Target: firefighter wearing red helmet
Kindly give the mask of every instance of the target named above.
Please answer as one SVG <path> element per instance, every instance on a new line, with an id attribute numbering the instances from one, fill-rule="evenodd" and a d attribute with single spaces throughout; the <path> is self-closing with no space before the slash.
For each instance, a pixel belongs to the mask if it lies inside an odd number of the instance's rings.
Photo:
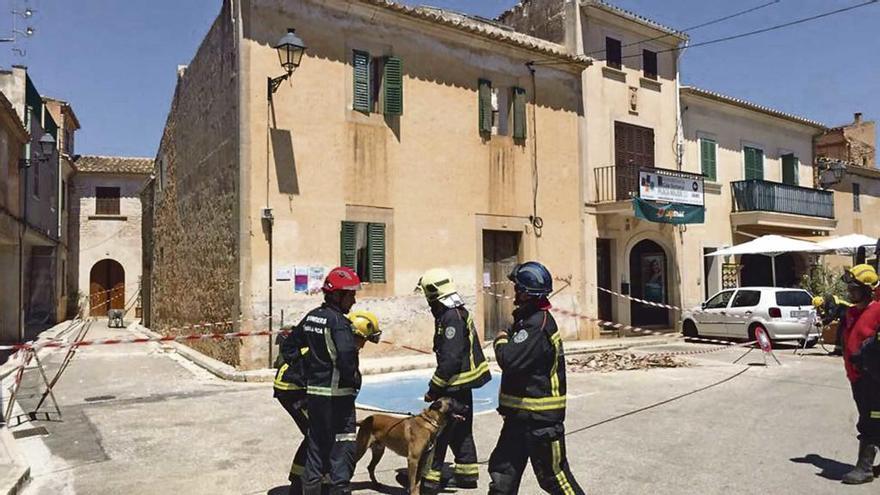
<path id="1" fill-rule="evenodd" d="M 358 354 L 359 349 L 351 322 L 346 316 L 355 303 L 355 293 L 362 286 L 359 277 L 350 267 L 338 267 L 329 272 L 323 284 L 324 304 L 309 312 L 299 324 L 302 336 L 308 348 L 305 362 L 307 390 L 307 407 L 309 422 L 308 448 L 303 478 L 303 495 L 320 495 L 322 491 L 322 479 L 327 476 L 331 494 L 351 494 L 350 481 L 355 467 L 356 425 L 355 400 L 361 385 Z"/>

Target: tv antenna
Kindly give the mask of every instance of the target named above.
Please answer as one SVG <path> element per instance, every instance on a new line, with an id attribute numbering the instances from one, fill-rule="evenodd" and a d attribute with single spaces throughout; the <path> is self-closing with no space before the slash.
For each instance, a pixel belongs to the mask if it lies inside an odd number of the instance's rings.
<path id="1" fill-rule="evenodd" d="M 24 19 L 26 24 L 33 16 L 37 12 L 27 4 L 20 10 L 16 7 L 11 10 L 12 18 L 12 37 L 0 38 L 0 42 L 5 42 L 17 44 L 20 38 L 31 38 L 37 32 L 31 25 L 27 25 L 21 30 L 18 25 L 18 18 Z M 26 50 L 14 46 L 12 49 L 13 52 L 22 57 L 26 55 Z"/>

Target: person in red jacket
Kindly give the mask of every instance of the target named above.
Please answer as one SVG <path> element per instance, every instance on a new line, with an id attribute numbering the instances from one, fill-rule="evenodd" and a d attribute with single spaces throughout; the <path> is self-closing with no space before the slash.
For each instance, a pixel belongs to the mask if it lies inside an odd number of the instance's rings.
<path id="1" fill-rule="evenodd" d="M 858 438 L 860 443 L 858 460 L 855 468 L 844 476 L 842 482 L 848 484 L 859 484 L 874 481 L 873 464 L 880 442 L 880 382 L 863 371 L 861 361 L 861 350 L 866 341 L 873 340 L 880 325 L 880 303 L 873 300 L 874 292 L 880 284 L 877 272 L 872 265 L 862 264 L 853 267 L 845 272 L 843 279 L 847 286 L 850 301 L 854 304 L 847 312 L 843 340 L 844 348 L 843 352 L 846 374 L 851 383 L 853 395 L 859 415 L 857 426 Z"/>

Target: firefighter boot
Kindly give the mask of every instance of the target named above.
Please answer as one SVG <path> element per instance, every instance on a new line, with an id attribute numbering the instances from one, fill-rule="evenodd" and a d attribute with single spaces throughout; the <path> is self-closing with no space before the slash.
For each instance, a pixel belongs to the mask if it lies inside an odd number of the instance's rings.
<path id="1" fill-rule="evenodd" d="M 860 442 L 859 455 L 858 461 L 854 469 L 843 476 L 842 482 L 845 484 L 860 484 L 870 482 L 874 480 L 873 465 L 877 449 L 877 446 L 866 442 Z"/>

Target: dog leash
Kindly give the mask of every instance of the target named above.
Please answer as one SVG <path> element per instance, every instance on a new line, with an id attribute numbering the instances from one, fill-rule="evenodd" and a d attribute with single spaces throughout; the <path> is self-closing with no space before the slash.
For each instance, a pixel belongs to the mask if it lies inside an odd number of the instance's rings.
<path id="1" fill-rule="evenodd" d="M 382 413 L 396 415 L 400 416 L 415 417 L 419 414 L 414 414 L 410 412 L 396 411 L 369 406 L 361 404 L 356 404 L 355 407 L 356 409 L 370 412 Z"/>

